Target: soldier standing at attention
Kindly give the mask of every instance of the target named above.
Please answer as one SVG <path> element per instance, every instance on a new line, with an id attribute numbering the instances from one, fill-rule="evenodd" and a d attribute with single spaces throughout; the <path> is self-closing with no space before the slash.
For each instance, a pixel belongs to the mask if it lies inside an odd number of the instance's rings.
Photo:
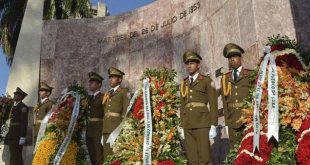
<path id="1" fill-rule="evenodd" d="M 241 141 L 242 123 L 238 122 L 241 117 L 242 113 L 240 107 L 244 99 L 249 96 L 249 90 L 251 83 L 249 79 L 249 75 L 251 71 L 242 67 L 241 56 L 245 51 L 239 46 L 233 43 L 229 43 L 224 47 L 223 52 L 224 57 L 228 58 L 229 68 L 232 70 L 222 76 L 221 85 L 224 111 L 225 123 L 228 127 L 228 130 L 230 142 L 230 148 L 233 148 L 234 144 L 235 144 Z"/>
<path id="2" fill-rule="evenodd" d="M 183 60 L 186 66 L 189 76 L 184 79 L 181 83 L 180 92 L 181 90 L 181 126 L 184 130 L 186 155 L 190 165 L 204 165 L 211 164 L 210 153 L 210 143 L 209 139 L 213 139 L 216 135 L 216 127 L 218 120 L 218 115 L 216 98 L 216 91 L 214 87 L 212 87 L 212 81 L 210 77 L 203 75 L 199 73 L 200 66 L 200 62 L 202 59 L 200 55 L 194 52 L 188 51 L 183 56 Z"/>
<path id="3" fill-rule="evenodd" d="M 40 99 L 39 103 L 35 106 L 34 111 L 35 115 L 34 120 L 35 118 L 34 125 L 34 145 L 36 142 L 37 137 L 40 127 L 41 123 L 44 118 L 49 111 L 52 107 L 53 103 L 49 98 L 49 97 L 52 92 L 52 89 L 54 89 L 45 83 L 41 82 L 40 84 L 39 93 Z"/>
<path id="4" fill-rule="evenodd" d="M 105 117 L 104 115 L 103 128 L 104 150 L 104 160 L 106 161 L 108 155 L 112 155 L 113 153 L 109 143 L 106 143 L 107 140 L 111 132 L 118 127 L 122 120 L 126 112 L 126 110 L 129 104 L 130 94 L 128 89 L 127 88 L 123 88 L 120 86 L 122 82 L 125 73 L 115 68 L 111 67 L 108 71 L 109 77 L 109 81 L 111 89 L 107 92 L 105 94 L 103 99 L 104 109 Z"/>
<path id="5" fill-rule="evenodd" d="M 103 78 L 98 74 L 94 72 L 90 72 L 89 75 L 89 89 L 92 93 L 92 95 L 89 95 L 89 107 L 86 115 L 87 119 L 86 132 L 86 143 L 88 150 L 91 162 L 92 165 L 101 165 L 103 162 L 103 147 L 101 143 L 102 131 L 103 127 L 102 125 L 104 113 L 104 111 L 102 103 L 103 95 L 100 91 L 102 84 Z"/>
<path id="6" fill-rule="evenodd" d="M 28 94 L 23 91 L 18 87 L 14 93 L 14 98 L 13 96 L 14 104 L 10 111 L 6 111 L 10 114 L 6 116 L 8 116 L 10 121 L 9 128 L 9 130 L 5 138 L 5 143 L 8 144 L 9 148 L 10 158 L 10 165 L 23 165 L 23 161 L 22 154 L 23 147 L 26 143 L 26 138 L 28 119 L 28 108 L 22 101 Z"/>

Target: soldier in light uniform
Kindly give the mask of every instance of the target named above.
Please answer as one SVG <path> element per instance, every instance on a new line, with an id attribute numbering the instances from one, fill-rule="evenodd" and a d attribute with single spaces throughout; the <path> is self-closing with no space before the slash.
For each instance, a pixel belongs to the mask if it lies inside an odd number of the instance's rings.
<path id="1" fill-rule="evenodd" d="M 118 127 L 122 120 L 126 112 L 127 106 L 128 108 L 130 95 L 128 88 L 123 88 L 120 86 L 122 82 L 123 77 L 125 74 L 121 71 L 115 68 L 111 67 L 108 71 L 109 76 L 109 80 L 111 89 L 105 93 L 103 100 L 105 116 L 104 117 L 103 128 L 104 150 L 104 160 L 106 161 L 108 155 L 112 155 L 113 153 L 109 143 L 106 143 L 107 140 L 111 132 Z"/>
<path id="2" fill-rule="evenodd" d="M 228 127 L 229 136 L 230 142 L 230 149 L 237 143 L 241 141 L 242 123 L 238 122 L 241 117 L 242 113 L 240 107 L 244 99 L 249 96 L 249 90 L 251 83 L 249 79 L 249 75 L 251 71 L 242 67 L 241 56 L 245 51 L 239 46 L 233 43 L 229 43 L 224 47 L 223 52 L 224 57 L 228 58 L 230 71 L 222 76 L 221 85 L 224 111 L 225 123 Z"/>
<path id="3" fill-rule="evenodd" d="M 184 130 L 186 155 L 190 165 L 204 165 L 211 164 L 210 153 L 210 143 L 209 139 L 213 139 L 216 135 L 216 127 L 218 120 L 218 115 L 216 98 L 216 91 L 212 85 L 212 79 L 208 76 L 203 75 L 199 73 L 201 57 L 198 53 L 187 51 L 183 56 L 183 60 L 186 65 L 189 76 L 184 79 L 181 83 L 180 91 L 181 93 L 181 126 Z"/>
<path id="4" fill-rule="evenodd" d="M 35 106 L 34 111 L 35 116 L 34 119 L 35 119 L 34 124 L 34 144 L 36 143 L 37 137 L 41 123 L 44 118 L 49 111 L 52 107 L 53 106 L 53 102 L 49 99 L 49 97 L 52 92 L 52 89 L 54 89 L 42 81 L 40 84 L 39 93 L 40 99 L 39 103 Z"/>
<path id="5" fill-rule="evenodd" d="M 90 158 L 92 165 L 101 165 L 103 162 L 103 147 L 101 143 L 102 131 L 103 127 L 102 125 L 104 114 L 104 108 L 102 104 L 103 94 L 100 92 L 102 85 L 103 78 L 98 74 L 94 72 L 90 72 L 89 75 L 89 89 L 92 93 L 89 97 L 89 107 L 86 115 L 87 119 L 86 132 L 86 143 L 90 157 Z"/>
<path id="6" fill-rule="evenodd" d="M 14 93 L 14 98 L 13 96 L 14 104 L 11 110 L 6 112 L 10 114 L 5 116 L 8 116 L 10 120 L 9 130 L 5 138 L 5 143 L 8 144 L 9 148 L 10 158 L 10 165 L 23 165 L 23 161 L 22 154 L 23 147 L 26 143 L 26 138 L 28 119 L 28 108 L 22 101 L 28 94 L 23 91 L 18 87 Z"/>

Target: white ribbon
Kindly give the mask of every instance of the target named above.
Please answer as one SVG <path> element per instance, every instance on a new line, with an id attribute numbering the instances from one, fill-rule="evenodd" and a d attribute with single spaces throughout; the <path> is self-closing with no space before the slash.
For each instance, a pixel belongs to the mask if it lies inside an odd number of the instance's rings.
<path id="1" fill-rule="evenodd" d="M 275 60 L 271 53 L 270 54 L 271 50 L 270 46 L 266 46 L 268 47 L 265 47 L 265 51 L 267 54 L 264 58 L 261 64 L 258 76 L 255 93 L 254 102 L 253 126 L 254 131 L 253 129 L 254 134 L 253 139 L 253 154 L 256 150 L 259 151 L 260 126 L 260 118 L 259 114 L 261 103 L 262 90 L 262 86 L 265 80 L 265 78 L 268 62 L 270 61 L 269 67 L 268 70 L 268 139 L 270 139 L 273 135 L 277 141 L 278 139 L 278 134 L 279 128 L 278 121 L 279 117 L 278 106 L 278 91 L 277 82 L 278 80 Z"/>
<path id="2" fill-rule="evenodd" d="M 37 149 L 39 141 L 41 140 L 44 135 L 46 129 L 48 124 L 48 122 L 52 113 L 54 112 L 54 110 L 58 108 L 60 103 L 69 95 L 73 93 L 71 92 L 68 93 L 68 89 L 67 88 L 61 92 L 62 96 L 57 102 L 59 103 L 55 105 L 51 108 L 51 109 L 46 115 L 43 119 L 40 126 L 36 141 L 35 145 L 35 149 L 34 149 L 33 153 L 35 153 Z"/>
<path id="3" fill-rule="evenodd" d="M 268 133 L 267 131 L 268 142 L 273 136 L 278 142 L 279 134 L 279 120 L 278 101 L 278 77 L 276 63 L 274 58 L 273 55 L 270 55 L 270 59 L 268 77 Z M 266 52 L 269 54 L 270 54 L 270 52 Z"/>
<path id="4" fill-rule="evenodd" d="M 151 149 L 152 143 L 152 114 L 151 110 L 150 93 L 150 86 L 149 81 L 148 79 L 144 79 L 143 82 L 143 92 L 144 110 L 144 123 L 145 127 L 144 132 L 144 136 L 143 155 L 143 165 L 151 165 L 152 159 L 151 155 L 152 147 Z"/>
<path id="5" fill-rule="evenodd" d="M 124 117 L 124 118 L 119 126 L 112 132 L 108 138 L 108 139 L 106 143 L 110 143 L 110 144 L 111 149 L 116 140 L 122 130 L 123 123 L 126 121 L 128 113 L 129 113 L 131 109 L 134 104 L 134 102 L 136 99 L 139 93 L 140 92 L 136 91 L 131 99 L 128 107 L 127 108 L 126 113 Z"/>
<path id="6" fill-rule="evenodd" d="M 11 119 L 9 118 L 1 127 L 1 132 L 2 130 L 1 135 L 1 139 L 2 137 L 1 141 L 2 139 L 1 144 L 4 143 L 4 139 L 9 131 L 9 128 Z"/>
<path id="7" fill-rule="evenodd" d="M 58 151 L 53 161 L 53 165 L 59 165 L 70 143 L 77 119 L 79 115 L 80 105 L 80 96 L 78 93 L 74 92 L 70 92 L 65 95 L 67 95 L 71 94 L 72 96 L 76 98 L 74 106 L 72 113 L 70 122 L 68 128 L 68 130 L 63 142 L 58 150 Z"/>
<path id="8" fill-rule="evenodd" d="M 51 115 L 54 110 L 54 109 L 58 107 L 58 104 L 57 106 L 53 106 L 51 109 L 46 115 L 42 121 L 40 126 L 36 141 L 33 153 L 35 153 L 40 140 L 41 140 L 44 135 L 48 122 L 49 119 Z"/>

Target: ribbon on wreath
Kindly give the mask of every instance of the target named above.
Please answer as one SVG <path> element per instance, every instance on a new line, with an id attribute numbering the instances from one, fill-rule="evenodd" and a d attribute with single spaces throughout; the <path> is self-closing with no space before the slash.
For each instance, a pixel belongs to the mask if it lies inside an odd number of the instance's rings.
<path id="1" fill-rule="evenodd" d="M 279 134 L 279 122 L 278 99 L 278 77 L 276 63 L 274 58 L 272 54 L 271 53 L 271 47 L 267 46 L 264 51 L 267 53 L 262 62 L 259 70 L 254 99 L 254 104 L 253 125 L 254 131 L 253 142 L 253 154 L 256 150 L 259 151 L 260 126 L 260 118 L 259 113 L 261 105 L 261 101 L 262 93 L 263 91 L 262 86 L 264 83 L 266 75 L 268 62 L 269 63 L 268 70 L 268 129 L 267 136 L 269 141 L 273 136 L 278 142 Z"/>

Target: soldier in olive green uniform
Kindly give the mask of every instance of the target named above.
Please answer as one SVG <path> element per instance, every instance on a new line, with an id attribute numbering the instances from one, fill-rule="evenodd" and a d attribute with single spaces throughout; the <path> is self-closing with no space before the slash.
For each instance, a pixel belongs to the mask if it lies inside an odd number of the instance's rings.
<path id="1" fill-rule="evenodd" d="M 224 48 L 223 53 L 224 57 L 228 58 L 231 71 L 227 73 L 222 76 L 221 84 L 223 104 L 224 110 L 225 123 L 228 127 L 230 143 L 231 149 L 236 143 L 240 142 L 241 138 L 242 127 L 242 123 L 238 122 L 241 117 L 242 113 L 240 107 L 244 99 L 249 96 L 249 89 L 251 85 L 249 78 L 250 70 L 243 68 L 241 62 L 241 56 L 245 51 L 239 46 L 232 43 L 228 43 Z"/>
<path id="2" fill-rule="evenodd" d="M 107 92 L 105 94 L 103 100 L 105 117 L 104 115 L 103 129 L 104 149 L 104 160 L 106 161 L 108 155 L 112 155 L 113 153 L 109 143 L 106 143 L 107 140 L 111 132 L 118 127 L 122 120 L 126 112 L 127 106 L 128 108 L 129 102 L 130 94 L 128 89 L 120 87 L 124 73 L 121 71 L 115 68 L 111 67 L 108 71 L 110 84 L 111 89 Z"/>
<path id="3" fill-rule="evenodd" d="M 87 116 L 86 135 L 86 142 L 92 165 L 98 165 L 103 163 L 103 147 L 101 143 L 102 131 L 103 127 L 102 126 L 104 111 L 102 103 L 103 95 L 100 91 L 102 84 L 103 79 L 101 76 L 94 72 L 90 72 L 89 75 L 89 89 L 92 93 L 93 94 L 89 96 L 89 107 L 86 116 Z"/>
<path id="4" fill-rule="evenodd" d="M 25 145 L 26 141 L 26 136 L 28 120 L 28 107 L 21 101 L 28 95 L 18 87 L 17 88 L 15 93 L 14 91 L 14 104 L 11 110 L 6 113 L 10 114 L 6 116 L 8 116 L 10 121 L 9 130 L 5 138 L 5 143 L 8 144 L 9 148 L 10 156 L 10 165 L 23 165 L 23 160 L 22 155 L 23 145 Z"/>
<path id="5" fill-rule="evenodd" d="M 35 115 L 34 120 L 35 118 L 34 125 L 34 144 L 36 143 L 37 137 L 40 127 L 42 121 L 46 115 L 50 110 L 52 107 L 53 103 L 49 98 L 53 88 L 48 85 L 47 84 L 42 82 L 41 84 L 40 82 L 40 87 L 39 91 L 40 99 L 39 103 L 35 106 L 34 111 Z"/>
<path id="6" fill-rule="evenodd" d="M 200 63 L 202 59 L 201 56 L 194 52 L 186 52 L 183 56 L 183 60 L 186 65 L 189 76 L 184 79 L 181 83 L 180 91 L 181 93 L 181 126 L 184 129 L 186 154 L 190 165 L 202 165 L 211 164 L 210 155 L 210 143 L 209 139 L 215 138 L 216 134 L 216 130 L 215 126 L 217 125 L 218 117 L 217 105 L 216 98 L 216 91 L 214 87 L 212 87 L 212 81 L 209 76 L 205 76 L 199 73 Z"/>

